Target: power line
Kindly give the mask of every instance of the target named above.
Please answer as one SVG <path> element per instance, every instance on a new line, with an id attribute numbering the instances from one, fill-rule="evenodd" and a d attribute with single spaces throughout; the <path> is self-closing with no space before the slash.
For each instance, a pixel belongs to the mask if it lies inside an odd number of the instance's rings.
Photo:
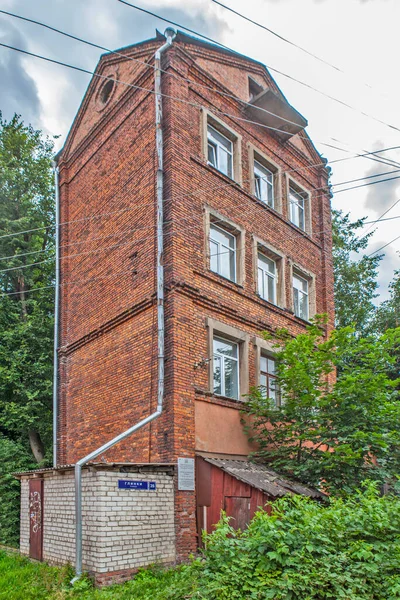
<path id="1" fill-rule="evenodd" d="M 398 172 L 400 171 L 400 169 L 396 169 L 396 170 L 384 172 L 385 173 L 378 173 L 373 175 L 361 177 L 359 178 L 333 184 L 332 183 L 333 187 L 335 187 L 339 185 L 343 185 L 356 182 L 359 181 L 367 180 L 373 178 L 382 176 Z"/>
<path id="2" fill-rule="evenodd" d="M 399 167 L 400 163 L 391 159 L 385 158 L 369 157 L 370 159 L 388 166 Z M 351 151 L 343 148 L 341 148 L 335 145 L 320 141 L 319 143 L 324 146 L 338 150 L 342 152 L 351 153 Z M 365 156 L 365 154 L 360 154 L 356 152 L 356 156 Z M 339 141 L 339 143 L 344 143 L 339 140 L 335 140 L 335 138 L 330 138 L 335 141 Z"/>
<path id="3" fill-rule="evenodd" d="M 321 95 L 350 109 L 376 121 L 396 131 L 400 132 L 400 128 L 399 128 L 373 116 L 355 107 L 318 89 L 313 86 L 295 78 L 267 64 L 264 64 L 268 69 L 285 77 L 320 94 Z M 165 21 L 192 33 L 224 48 L 234 53 L 235 51 L 206 36 L 175 22 L 166 19 L 157 14 L 137 6 L 124 0 L 118 0 L 119 2 L 137 10 L 144 12 L 164 21 Z"/>
<path id="4" fill-rule="evenodd" d="M 350 188 L 341 189 L 335 192 L 335 194 L 336 194 L 356 189 L 377 184 L 382 183 L 389 181 L 400 179 L 400 176 L 395 176 L 397 177 L 386 178 L 379 181 L 376 181 L 350 187 Z"/>
<path id="5" fill-rule="evenodd" d="M 78 219 L 66 221 L 59 224 L 60 227 L 73 223 L 77 223 L 122 213 L 133 210 L 137 210 L 137 204 L 136 206 L 115 211 L 111 211 L 104 213 L 100 213 Z M 354 156 L 333 160 L 330 164 L 341 162 L 357 158 L 363 158 L 372 154 L 376 154 L 400 148 L 400 146 L 393 146 L 376 151 L 363 154 L 358 154 Z M 54 228 L 56 224 L 48 224 L 40 227 L 2 235 L 0 237 L 2 239 L 25 234 L 44 230 Z M 286 173 L 298 172 L 302 170 L 306 170 L 321 166 L 326 163 L 316 163 L 306 167 L 302 167 L 293 169 L 289 169 L 281 171 L 282 175 Z M 214 191 L 238 184 L 233 180 L 229 182 L 212 188 L 208 187 L 200 191 Z M 195 191 L 184 195 L 180 195 L 174 199 L 183 199 L 198 195 Z M 152 202 L 144 204 L 140 204 L 140 208 L 146 205 L 151 206 L 155 203 Z M 107 199 L 109 201 L 115 197 L 120 190 Z M 252 177 L 242 180 L 246 182 L 251 181 Z M 125 185 L 129 184 L 133 176 L 128 179 Z M 171 200 L 171 197 L 164 200 L 167 201 Z"/>
<path id="6" fill-rule="evenodd" d="M 85 73 L 93 76 L 111 81 L 117 84 L 121 84 L 134 89 L 144 91 L 152 94 L 156 94 L 154 90 L 126 82 L 79 67 L 41 55 L 24 50 L 4 43 L 0 43 L 0 46 L 7 48 L 14 51 L 52 63 Z M 214 106 L 214 110 L 223 115 L 240 121 L 256 125 L 262 128 L 282 133 L 288 133 L 280 128 L 270 126 L 235 115 L 223 111 Z M 160 93 L 160 95 L 164 97 L 180 103 L 190 105 L 196 108 L 204 108 L 200 104 L 171 96 L 167 94 Z"/>
<path id="7" fill-rule="evenodd" d="M 129 60 L 143 65 L 149 68 L 155 69 L 155 65 L 130 56 L 119 51 L 113 50 L 109 48 L 87 40 L 54 27 L 39 21 L 32 19 L 3 10 L 0 10 L 0 13 L 40 26 L 59 34 L 93 47 L 121 57 L 125 60 Z M 163 69 L 159 69 L 164 73 L 170 77 L 186 81 L 197 86 L 219 94 L 225 97 L 231 98 L 245 105 L 252 106 L 251 104 L 236 96 L 198 82 L 186 78 L 179 74 L 172 73 Z M 279 118 L 283 121 L 290 124 L 297 125 L 297 123 L 276 114 L 261 107 L 258 107 L 258 110 Z"/>
<path id="8" fill-rule="evenodd" d="M 61 30 L 37 20 L 12 13 L 1 9 L 0 13 L 43 27 L 59 34 L 93 47 L 121 57 L 128 60 L 141 64 L 149 68 L 155 69 L 154 65 L 127 55 L 123 53 L 84 39 L 80 37 Z M 193 81 L 180 75 L 161 69 L 162 72 L 171 77 L 188 82 L 192 84 L 216 93 L 225 97 L 228 97 L 248 106 L 253 106 L 253 105 L 232 94 L 221 91 L 201 83 Z M 287 123 L 297 125 L 294 122 L 270 111 L 258 106 L 258 110 L 274 116 Z M 387 164 L 391 164 L 386 160 L 384 160 L 370 157 L 370 159 Z M 319 143 L 328 147 L 332 147 L 344 151 L 344 150 L 320 141 Z M 299 133 L 299 137 L 303 139 L 308 139 L 307 136 L 301 136 Z M 394 166 L 400 166 L 400 164 L 393 161 Z M 344 143 L 339 140 L 340 143 Z"/>
<path id="9" fill-rule="evenodd" d="M 275 31 L 256 21 L 242 14 L 230 7 L 222 3 L 217 0 L 211 0 L 216 4 L 233 13 L 251 23 L 267 31 L 279 39 L 298 49 L 322 63 L 330 67 L 336 71 L 341 73 L 347 76 L 347 74 L 343 69 L 313 53 L 305 48 L 283 36 Z M 363 85 L 370 89 L 375 89 L 369 83 L 362 82 Z M 355 76 L 352 74 L 348 74 L 352 77 Z"/>
<path id="10" fill-rule="evenodd" d="M 126 86 L 148 92 L 154 94 L 154 90 L 146 88 L 115 79 L 111 77 L 104 76 L 92 71 L 40 55 L 23 50 L 6 44 L 0 43 L 0 46 L 31 56 L 75 70 L 89 74 L 93 76 L 112 81 L 118 84 L 126 85 Z M 256 121 L 253 121 L 227 113 L 214 106 L 214 110 L 225 116 L 241 121 L 251 123 L 266 129 L 281 132 L 284 130 L 262 124 Z M 196 103 L 173 97 L 166 94 L 161 94 L 161 95 L 178 102 L 191 105 L 197 108 L 202 108 L 202 106 Z M 362 154 L 357 154 L 357 156 L 372 156 L 383 151 L 370 152 Z M 325 166 L 325 163 L 319 163 L 314 166 Z M 333 147 L 328 144 L 321 142 L 325 146 Z M 399 166 L 399 163 L 393 163 L 393 166 Z M 377 160 L 382 163 L 382 159 L 372 159 Z M 346 150 L 338 148 L 339 150 L 347 152 Z M 331 164 L 339 161 L 331 161 Z M 312 167 L 304 167 L 308 169 Z"/>
<path id="11" fill-rule="evenodd" d="M 127 245 L 132 244 L 136 245 L 145 241 L 155 239 L 154 235 L 142 238 L 134 239 L 123 243 L 97 248 L 93 250 L 86 251 L 73 254 L 66 254 L 60 257 L 60 260 L 70 259 L 82 256 L 86 256 Z M 1 270 L 0 273 L 4 273 L 12 271 L 24 269 L 37 266 L 55 260 L 54 255 L 42 261 L 17 266 Z M 34 253 L 27 253 L 6 257 L 0 257 L 0 261 L 21 257 L 33 254 Z M 313 235 L 320 235 L 331 231 L 331 229 L 315 231 L 314 230 Z M 286 237 L 290 238 L 298 235 L 298 231 L 291 234 L 287 232 Z M 128 229 L 130 230 L 120 232 L 114 235 L 129 233 L 136 230 L 134 229 Z M 379 218 L 376 220 L 364 223 L 366 224 L 377 223 L 383 219 Z M 198 228 L 198 224 L 191 226 L 187 226 L 186 230 Z M 109 237 L 110 236 L 101 236 L 98 238 L 94 238 L 94 240 L 86 240 L 88 242 Z M 213 221 L 215 223 L 225 223 L 224 218 Z M 386 219 L 384 220 L 392 220 L 400 218 L 400 215 Z M 175 232 L 166 232 L 163 236 L 173 235 Z M 166 223 L 176 223 L 175 219 Z M 366 236 L 364 234 L 361 239 Z M 41 252 L 40 250 L 35 253 Z"/>
<path id="12" fill-rule="evenodd" d="M 89 220 L 122 213 L 133 210 L 137 210 L 138 206 L 137 205 L 130 208 L 122 209 L 118 211 L 111 211 L 106 213 L 102 213 L 60 223 L 59 227 L 65 226 L 74 223 L 83 222 Z M 55 225 L 45 225 L 41 227 L 2 235 L 0 239 L 2 239 L 38 231 L 42 231 L 46 229 L 51 229 L 55 227 Z M 382 183 L 400 178 L 398 175 L 397 177 L 381 179 L 381 180 L 344 189 L 336 191 L 335 194 L 371 185 Z M 12 255 L 8 257 L 0 257 L 0 260 L 3 260 L 26 256 L 36 253 L 43 252 L 41 251 L 38 251 L 16 255 Z M 315 188 L 310 194 L 315 200 L 325 195 L 326 194 L 313 195 L 313 192 L 323 190 L 327 190 L 328 192 L 329 187 Z M 196 192 L 195 192 L 174 198 L 171 197 L 165 200 L 165 202 L 173 200 L 182 199 L 192 196 L 197 196 Z M 148 226 L 137 227 L 129 230 L 131 232 L 143 229 L 151 229 L 155 227 L 153 224 Z M 234 185 L 237 183 L 233 181 L 231 183 L 227 183 L 216 187 L 214 189 Z M 200 190 L 201 192 L 206 191 L 213 191 L 214 188 L 209 188 L 206 190 Z M 352 182 L 350 181 L 335 184 L 335 186 Z M 172 219 L 166 222 L 165 224 L 177 222 Z M 367 178 L 359 178 L 351 181 L 360 181 Z M 154 203 L 148 203 L 151 207 Z M 379 176 L 383 174 L 378 174 L 375 176 Z M 143 207 L 142 203 L 139 207 Z M 316 235 L 318 232 L 314 232 Z M 31 266 L 36 263 L 32 263 Z"/>
<path id="13" fill-rule="evenodd" d="M 370 254 L 366 256 L 369 257 L 370 257 L 379 252 L 399 239 L 400 239 L 400 235 L 399 235 L 392 240 L 379 248 Z"/>
<path id="14" fill-rule="evenodd" d="M 383 220 L 391 220 L 389 219 L 382 219 L 382 217 L 383 217 L 395 207 L 400 201 L 400 199 L 398 199 L 378 218 L 377 222 Z M 365 234 L 371 229 L 371 225 L 366 231 L 364 234 L 365 237 Z"/>

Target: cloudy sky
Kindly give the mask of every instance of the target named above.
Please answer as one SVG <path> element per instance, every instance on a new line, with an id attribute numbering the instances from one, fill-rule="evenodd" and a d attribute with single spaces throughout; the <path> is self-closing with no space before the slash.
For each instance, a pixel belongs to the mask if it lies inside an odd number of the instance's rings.
<path id="1" fill-rule="evenodd" d="M 361 153 L 400 145 L 400 118 L 398 64 L 398 24 L 400 20 L 400 0 L 246 0 L 220 0 L 225 4 L 273 30 L 323 60 L 319 60 L 207 0 L 137 0 L 138 5 L 208 36 L 320 91 L 319 93 L 281 74 L 271 71 L 286 97 L 309 121 L 308 131 L 320 152 L 331 161 Z M 61 134 L 58 145 L 62 145 L 89 81 L 88 75 L 22 55 L 0 47 L 0 108 L 7 119 L 18 111 L 24 120 L 52 135 Z M 156 27 L 164 32 L 166 22 L 132 9 L 115 0 L 0 0 L 0 9 L 35 19 L 109 48 L 118 48 L 154 36 Z M 333 206 L 351 213 L 353 219 L 365 216 L 370 220 L 376 219 L 400 198 L 400 179 L 340 193 L 340 189 L 362 183 L 338 185 L 343 182 L 395 170 L 397 166 L 389 166 L 362 157 L 332 164 L 332 183 L 336 185 Z M 0 42 L 92 70 L 98 61 L 100 51 L 31 24 L 0 14 Z M 387 286 L 395 269 L 400 267 L 400 239 L 385 248 L 379 276 L 381 299 L 387 297 Z M 368 253 L 378 249 L 400 234 L 400 218 L 379 223 L 369 245 Z M 400 162 L 400 149 L 384 152 L 380 157 Z M 400 202 L 386 216 L 400 215 Z M 399 172 L 381 178 L 399 176 Z"/>

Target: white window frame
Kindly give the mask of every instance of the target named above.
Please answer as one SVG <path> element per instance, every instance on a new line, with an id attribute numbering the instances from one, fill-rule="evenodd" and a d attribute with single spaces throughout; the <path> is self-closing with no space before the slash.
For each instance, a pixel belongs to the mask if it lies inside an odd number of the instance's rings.
<path id="1" fill-rule="evenodd" d="M 239 345 L 237 342 L 227 339 L 220 335 L 214 333 L 213 338 L 213 394 L 230 398 L 234 400 L 239 400 L 240 390 L 240 364 Z M 237 396 L 226 396 L 225 379 L 225 361 L 232 361 L 236 363 L 236 384 Z M 227 357 L 226 355 L 218 353 L 218 351 L 214 350 L 214 341 L 216 340 L 231 345 L 236 348 L 236 357 Z M 214 359 L 216 358 L 220 359 L 221 371 L 220 383 L 221 393 L 215 392 L 215 378 Z"/>
<path id="2" fill-rule="evenodd" d="M 211 221 L 209 229 L 209 248 L 210 266 L 210 270 L 227 279 L 237 284 L 237 243 L 236 236 L 232 233 L 212 222 Z M 220 264 L 221 266 L 221 255 L 227 255 L 229 261 L 233 260 L 233 271 L 234 275 L 233 279 L 224 275 L 221 271 Z M 218 240 L 212 237 L 212 232 L 215 228 L 220 231 L 225 235 L 233 240 L 233 249 Z M 212 243 L 218 246 L 217 254 L 217 270 L 211 269 L 211 259 L 215 254 L 210 247 Z M 229 264 L 229 271 L 231 271 L 232 264 Z"/>
<path id="3" fill-rule="evenodd" d="M 278 307 L 285 308 L 287 304 L 286 301 L 286 264 L 287 260 L 284 254 L 274 247 L 257 236 L 253 235 L 252 237 L 253 253 L 253 273 L 254 291 L 258 298 L 270 302 L 268 299 L 265 299 L 259 289 L 259 285 L 258 258 L 260 254 L 267 258 L 275 263 L 276 271 L 275 301 L 273 304 Z"/>
<path id="4" fill-rule="evenodd" d="M 209 127 L 230 142 L 232 155 L 232 172 L 231 177 L 216 167 L 211 167 L 218 173 L 236 182 L 237 184 L 242 185 L 242 160 L 241 156 L 242 136 L 223 121 L 203 106 L 201 109 L 200 127 L 201 145 L 202 157 L 208 165 L 208 129 Z"/>
<path id="5" fill-rule="evenodd" d="M 244 402 L 249 391 L 249 346 L 250 336 L 245 332 L 220 321 L 214 319 L 206 316 L 205 323 L 207 330 L 207 338 L 208 356 L 210 359 L 208 363 L 208 390 L 211 395 L 214 395 L 214 378 L 213 341 L 214 337 L 224 340 L 237 343 L 239 352 L 239 402 Z"/>
<path id="6" fill-rule="evenodd" d="M 301 275 L 296 271 L 294 271 L 292 278 L 293 307 L 295 316 L 304 320 L 309 321 L 310 317 L 310 283 L 309 279 Z M 300 306 L 301 304 L 300 299 L 300 295 L 302 297 L 306 297 L 307 314 L 306 317 L 300 315 Z M 307 291 L 305 291 L 300 287 L 295 287 L 295 282 L 296 278 L 299 281 L 306 283 Z M 296 299 L 296 295 L 295 290 L 297 293 L 297 302 Z"/>
<path id="7" fill-rule="evenodd" d="M 265 154 L 256 146 L 249 142 L 248 145 L 249 169 L 251 175 L 250 180 L 250 193 L 256 197 L 263 205 L 278 212 L 282 212 L 282 178 L 281 169 L 278 164 L 273 161 L 269 156 Z M 272 203 L 262 198 L 258 192 L 256 179 L 256 169 L 258 164 L 262 170 L 272 174 L 272 180 L 271 184 L 272 190 Z"/>
<path id="8" fill-rule="evenodd" d="M 261 298 L 277 306 L 278 284 L 278 267 L 276 261 L 265 254 L 261 250 L 257 250 L 257 290 Z M 273 265 L 274 271 L 272 272 L 267 269 L 266 265 L 263 265 L 263 259 L 266 261 L 270 261 Z M 273 283 L 273 298 L 268 297 L 269 286 L 268 283 L 271 279 Z M 262 289 L 260 289 L 260 276 L 262 283 Z"/>
<path id="9" fill-rule="evenodd" d="M 274 173 L 255 158 L 254 161 L 254 186 L 255 196 L 262 202 L 268 205 L 269 207 L 274 208 L 275 202 L 275 188 L 274 181 L 275 177 Z M 267 196 L 268 197 L 264 198 L 262 192 L 261 180 L 264 179 L 266 185 L 267 191 Z"/>
<path id="10" fill-rule="evenodd" d="M 224 135 L 209 123 L 207 123 L 207 163 L 212 166 L 228 177 L 234 180 L 234 168 L 233 151 L 234 153 L 233 143 L 229 138 Z M 224 172 L 220 167 L 221 159 L 220 161 L 221 153 L 222 152 L 226 153 L 228 157 L 227 161 L 228 167 L 228 171 Z M 215 157 L 215 164 L 208 159 L 208 151 L 210 146 L 213 148 Z M 226 140 L 226 148 L 218 138 L 220 137 Z M 229 173 L 229 164 L 231 173 Z"/>
<path id="11" fill-rule="evenodd" d="M 303 231 L 306 231 L 306 203 L 308 199 L 304 192 L 300 192 L 291 185 L 289 185 L 289 216 L 291 223 Z M 302 225 L 301 220 L 300 215 L 302 215 Z"/>
<path id="12" fill-rule="evenodd" d="M 261 393 L 264 398 L 268 398 L 273 399 L 270 393 L 271 387 L 270 382 L 277 379 L 277 375 L 268 371 L 269 361 L 273 361 L 276 367 L 276 358 L 272 355 L 261 350 L 259 360 L 259 371 L 258 375 L 259 379 L 260 387 L 265 389 L 261 389 Z M 276 407 L 282 406 L 280 389 L 276 383 L 275 392 L 275 396 L 274 403 Z M 267 361 L 267 370 L 263 371 L 261 366 L 263 358 Z M 266 387 L 261 383 L 261 379 L 264 375 L 266 379 Z"/>

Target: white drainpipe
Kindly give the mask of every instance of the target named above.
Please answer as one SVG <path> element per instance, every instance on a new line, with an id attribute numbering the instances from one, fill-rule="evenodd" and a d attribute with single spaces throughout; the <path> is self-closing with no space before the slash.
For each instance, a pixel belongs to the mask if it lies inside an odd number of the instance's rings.
<path id="1" fill-rule="evenodd" d="M 176 33 L 172 28 L 167 28 L 165 32 L 166 42 L 155 52 L 155 92 L 156 126 L 157 179 L 156 185 L 157 205 L 157 305 L 158 327 L 158 399 L 156 411 L 75 463 L 75 503 L 76 525 L 76 574 L 70 583 L 73 583 L 79 579 L 82 573 L 82 467 L 113 446 L 160 416 L 163 409 L 164 385 L 164 280 L 163 257 L 163 142 L 162 115 L 161 76 L 161 54 L 169 48 Z"/>
<path id="2" fill-rule="evenodd" d="M 57 467 L 57 442 L 58 420 L 58 355 L 59 333 L 59 304 L 60 282 L 59 238 L 59 223 L 60 219 L 59 214 L 59 169 L 55 160 L 53 163 L 54 172 L 55 194 L 55 296 L 54 319 L 54 345 L 53 368 L 53 466 Z"/>

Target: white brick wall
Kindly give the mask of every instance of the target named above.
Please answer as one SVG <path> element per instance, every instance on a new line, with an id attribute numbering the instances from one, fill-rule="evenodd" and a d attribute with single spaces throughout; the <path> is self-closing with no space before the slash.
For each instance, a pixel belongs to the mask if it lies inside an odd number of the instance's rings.
<path id="1" fill-rule="evenodd" d="M 21 502 L 20 525 L 20 549 L 22 553 L 28 555 L 29 553 L 29 486 L 28 479 L 25 478 L 21 480 Z"/>
<path id="2" fill-rule="evenodd" d="M 84 569 L 100 573 L 140 567 L 156 562 L 161 563 L 173 562 L 175 558 L 174 501 L 173 477 L 162 470 L 143 473 L 123 473 L 107 470 L 86 470 L 82 472 L 83 560 Z M 51 472 L 44 475 L 43 521 L 44 525 L 43 558 L 49 562 L 59 564 L 68 562 L 75 563 L 75 529 L 74 484 L 73 471 L 68 471 L 64 474 Z M 29 514 L 28 499 L 29 489 L 28 478 L 23 477 L 21 485 L 21 553 L 29 554 Z M 156 481 L 157 490 L 151 491 L 118 489 L 118 479 L 127 479 Z"/>

